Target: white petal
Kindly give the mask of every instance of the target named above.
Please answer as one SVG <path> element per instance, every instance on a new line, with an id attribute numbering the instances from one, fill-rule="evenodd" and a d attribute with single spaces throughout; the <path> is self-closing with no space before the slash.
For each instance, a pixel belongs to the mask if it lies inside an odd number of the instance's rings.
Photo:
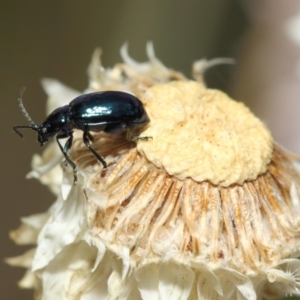
<path id="1" fill-rule="evenodd" d="M 137 284 L 133 275 L 133 274 L 129 275 L 126 279 L 122 279 L 122 264 L 120 264 L 120 260 L 114 260 L 112 265 L 114 269 L 110 276 L 108 280 L 109 293 L 110 299 L 115 299 L 124 300 L 131 299 L 135 300 L 136 299 L 140 299 L 140 295 L 137 288 Z"/>
<path id="2" fill-rule="evenodd" d="M 46 78 L 41 79 L 41 83 L 44 89 L 48 95 L 49 97 L 47 103 L 47 114 L 51 113 L 53 110 L 57 108 L 68 104 L 75 98 L 81 94 L 80 92 L 66 86 L 59 81 L 54 79 Z"/>
<path id="3" fill-rule="evenodd" d="M 65 246 L 75 242 L 76 241 L 81 239 L 85 232 L 86 227 L 84 213 L 84 196 L 78 184 L 72 190 L 65 202 L 60 196 L 53 207 L 53 220 L 45 226 L 39 237 L 37 251 L 32 265 L 33 271 L 42 268 L 48 264 Z"/>
<path id="4" fill-rule="evenodd" d="M 45 268 L 42 273 L 43 289 L 44 300 L 61 299 L 76 299 L 88 289 L 89 289 L 98 281 L 92 280 L 93 274 L 91 270 L 97 251 L 95 247 L 91 247 L 84 242 L 80 242 L 65 247 Z"/>
<path id="5" fill-rule="evenodd" d="M 56 142 L 53 140 L 47 144 L 44 151 L 42 155 L 35 154 L 32 159 L 31 166 L 33 170 L 27 174 L 26 178 L 35 178 L 40 180 L 41 182 L 49 187 L 55 195 L 58 195 L 60 191 L 60 187 L 62 176 L 62 172 L 61 168 L 59 164 L 62 159 L 62 154 Z"/>
<path id="6" fill-rule="evenodd" d="M 159 284 L 158 288 L 161 299 L 179 299 L 183 300 L 189 297 L 194 280 L 195 276 L 192 270 L 188 267 L 171 262 L 169 262 L 162 265 L 160 269 L 159 280 Z"/>
<path id="7" fill-rule="evenodd" d="M 134 274 L 136 279 L 138 282 L 138 287 L 142 296 L 142 300 L 160 300 L 159 291 L 158 292 L 159 276 L 159 264 L 151 264 L 143 266 L 136 270 Z"/>
<path id="8" fill-rule="evenodd" d="M 31 265 L 34 254 L 36 250 L 34 247 L 33 249 L 31 249 L 22 254 L 22 255 L 5 259 L 5 262 L 13 266 L 16 266 L 29 268 Z"/>
<path id="9" fill-rule="evenodd" d="M 21 280 L 18 283 L 19 287 L 29 289 L 35 288 L 37 286 L 36 281 L 37 281 L 36 277 L 32 272 L 28 270 Z"/>
<path id="10" fill-rule="evenodd" d="M 283 296 L 290 295 L 300 295 L 300 259 L 287 259 L 283 260 L 279 266 L 280 269 L 272 269 L 267 272 L 267 277 L 270 283 L 269 284 L 271 287 Z"/>
<path id="11" fill-rule="evenodd" d="M 40 231 L 42 227 L 47 221 L 49 218 L 49 213 L 47 212 L 45 213 L 37 214 L 26 217 L 21 218 L 21 220 L 23 224 L 16 230 L 10 232 L 10 238 L 14 240 L 14 242 L 20 245 L 36 244 L 37 238 Z"/>
<path id="12" fill-rule="evenodd" d="M 148 57 L 150 61 L 153 60 L 157 59 L 156 58 L 154 47 L 153 43 L 152 41 L 148 41 L 146 45 L 146 52 Z"/>
<path id="13" fill-rule="evenodd" d="M 223 290 L 220 282 L 218 278 L 214 272 L 203 262 L 204 263 L 193 263 L 192 266 L 198 270 L 197 283 L 197 290 L 198 298 L 201 299 L 217 299 L 220 297 L 218 296 L 223 296 Z"/>
<path id="14" fill-rule="evenodd" d="M 90 236 L 91 235 L 86 235 L 85 240 L 89 245 L 92 245 L 96 247 L 98 251 L 97 253 L 97 257 L 95 261 L 93 269 L 92 268 L 91 272 L 94 272 L 98 267 L 100 263 L 101 263 L 106 252 L 106 248 L 104 244 L 100 239 L 95 238 L 95 239 Z"/>
<path id="15" fill-rule="evenodd" d="M 249 277 L 244 275 L 243 274 L 232 269 L 226 268 L 218 268 L 215 272 L 217 276 L 220 280 L 223 288 L 223 295 L 224 295 L 223 299 L 233 299 L 233 298 L 249 300 L 256 300 L 257 298 L 253 285 Z M 233 296 L 236 292 L 236 296 L 234 297 Z"/>
<path id="16" fill-rule="evenodd" d="M 148 69 L 148 63 L 140 63 L 134 60 L 129 56 L 128 49 L 128 43 L 124 43 L 121 48 L 120 51 L 121 56 L 125 64 L 126 64 L 134 69 L 141 71 L 143 70 L 144 71 Z"/>
<path id="17" fill-rule="evenodd" d="M 200 74 L 204 74 L 207 70 L 215 66 L 222 64 L 234 64 L 235 62 L 236 61 L 232 58 L 216 58 L 209 60 L 205 59 L 201 59 L 193 63 L 193 72 Z"/>

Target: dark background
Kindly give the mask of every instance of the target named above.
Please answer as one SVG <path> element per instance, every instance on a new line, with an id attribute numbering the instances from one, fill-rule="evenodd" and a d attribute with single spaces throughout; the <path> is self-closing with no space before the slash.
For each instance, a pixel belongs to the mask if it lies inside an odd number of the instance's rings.
<path id="1" fill-rule="evenodd" d="M 248 1 L 228 0 L 167 0 L 143 0 L 78 1 L 60 1 L 54 0 L 48 1 L 2 0 L 0 4 L 0 78 L 1 162 L 0 166 L 1 176 L 0 256 L 2 261 L 7 257 L 15 256 L 24 252 L 27 248 L 14 245 L 9 239 L 8 233 L 19 226 L 20 217 L 44 211 L 50 206 L 54 198 L 46 188 L 34 180 L 26 180 L 25 176 L 30 170 L 31 155 L 40 151 L 34 132 L 25 131 L 26 139 L 22 140 L 12 132 L 12 125 L 26 125 L 26 121 L 20 112 L 17 102 L 18 92 L 22 86 L 26 86 L 25 105 L 33 120 L 38 124 L 44 119 L 46 96 L 41 87 L 39 82 L 42 77 L 55 78 L 78 90 L 86 89 L 88 83 L 86 73 L 92 52 L 99 45 L 104 50 L 103 65 L 109 67 L 120 61 L 119 49 L 125 41 L 129 42 L 129 51 L 131 56 L 138 61 L 146 61 L 145 47 L 148 40 L 153 41 L 157 56 L 166 66 L 190 75 L 192 63 L 199 58 L 232 57 L 237 59 L 236 66 L 219 66 L 209 71 L 207 75 L 209 86 L 227 91 L 231 95 L 237 97 L 239 101 L 245 101 L 272 126 L 272 120 L 259 109 L 261 103 L 252 99 L 248 89 L 252 87 L 257 91 L 261 85 L 246 82 L 247 74 L 251 74 L 256 66 L 252 64 L 249 72 L 249 60 L 257 49 L 253 44 L 256 38 L 255 15 L 255 0 L 249 5 Z M 0 283 L 1 299 L 32 299 L 32 291 L 18 290 L 16 283 L 26 270 L 10 267 L 1 262 L 0 267 L 1 278 Z M 291 4 L 289 14 L 293 11 Z M 299 150 L 295 145 L 294 150 Z M 262 71 L 264 66 L 260 64 Z"/>

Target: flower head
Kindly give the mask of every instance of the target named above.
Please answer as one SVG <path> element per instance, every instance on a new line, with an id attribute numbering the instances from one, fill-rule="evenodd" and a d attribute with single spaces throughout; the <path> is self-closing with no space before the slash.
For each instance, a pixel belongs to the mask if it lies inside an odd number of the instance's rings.
<path id="1" fill-rule="evenodd" d="M 136 134 L 151 136 L 151 140 L 134 142 L 126 140 L 126 132 L 114 136 L 95 132 L 93 147 L 107 162 L 107 169 L 97 162 L 93 154 L 83 144 L 80 132 L 76 132 L 76 137 L 70 155 L 76 164 L 79 172 L 79 182 L 74 186 L 72 169 L 64 163 L 57 165 L 62 156 L 51 142 L 42 157 L 35 156 L 31 176 L 38 177 L 53 190 L 58 198 L 47 213 L 23 219 L 23 225 L 11 236 L 18 243 L 38 242 L 36 249 L 20 257 L 8 260 L 11 264 L 24 266 L 29 269 L 19 285 L 36 289 L 36 299 L 258 299 L 263 296 L 271 298 L 291 294 L 300 294 L 299 262 L 296 258 L 300 248 L 299 196 L 300 180 L 295 158 L 274 143 L 268 129 L 241 103 L 235 102 L 223 93 L 206 87 L 201 73 L 210 62 L 195 62 L 193 72 L 196 81 L 189 80 L 183 75 L 164 66 L 155 56 L 152 46 L 147 44 L 149 63 L 136 63 L 128 55 L 126 46 L 120 49 L 124 62 L 111 69 L 104 69 L 100 61 L 100 50 L 94 53 L 89 70 L 90 84 L 86 92 L 102 90 L 120 90 L 135 94 L 142 102 L 149 115 L 151 122 Z M 52 80 L 42 81 L 52 103 L 62 106 L 61 94 L 68 101 L 79 94 Z"/>

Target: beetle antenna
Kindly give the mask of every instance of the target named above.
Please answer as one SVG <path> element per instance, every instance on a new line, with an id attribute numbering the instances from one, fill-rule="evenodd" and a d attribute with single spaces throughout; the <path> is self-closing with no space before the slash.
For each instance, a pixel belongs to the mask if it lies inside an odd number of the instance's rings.
<path id="1" fill-rule="evenodd" d="M 22 97 L 26 89 L 25 87 L 22 87 L 19 93 L 18 102 L 19 102 L 19 106 L 22 112 L 28 121 L 31 125 L 30 127 L 22 127 L 25 128 L 30 128 L 35 129 L 33 128 L 38 128 L 38 127 L 33 121 L 30 117 L 25 108 L 22 101 Z M 15 131 L 18 133 L 16 129 Z"/>
<path id="2" fill-rule="evenodd" d="M 31 129 L 35 131 L 38 131 L 38 128 L 33 126 L 13 126 L 13 130 L 22 138 L 23 138 L 23 134 L 17 129 L 21 128 L 27 128 Z"/>

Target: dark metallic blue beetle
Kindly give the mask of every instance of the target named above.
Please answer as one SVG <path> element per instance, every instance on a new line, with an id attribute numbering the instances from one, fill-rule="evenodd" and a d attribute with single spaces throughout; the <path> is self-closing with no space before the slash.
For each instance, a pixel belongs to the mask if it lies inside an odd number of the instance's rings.
<path id="1" fill-rule="evenodd" d="M 103 131 L 109 134 L 122 132 L 125 129 L 129 130 L 133 127 L 144 125 L 149 122 L 148 116 L 140 100 L 134 96 L 125 92 L 115 91 L 108 91 L 91 93 L 82 95 L 74 99 L 67 105 L 58 108 L 53 111 L 39 127 L 34 123 L 25 109 L 22 102 L 22 98 L 25 88 L 20 91 L 18 101 L 22 112 L 31 125 L 29 126 L 14 126 L 13 129 L 19 136 L 24 137 L 19 130 L 21 128 L 28 128 L 38 132 L 38 141 L 41 146 L 51 138 L 55 136 L 60 149 L 68 163 L 72 166 L 74 174 L 74 182 L 77 182 L 77 170 L 75 164 L 67 154 L 72 145 L 73 139 L 73 128 L 83 130 L 83 142 L 102 164 L 104 168 L 108 167 L 105 161 L 97 152 L 90 147 L 90 141 L 93 141 L 93 136 L 89 133 L 90 131 L 97 132 Z M 150 137 L 139 137 L 131 135 L 131 140 L 148 140 Z M 69 138 L 63 148 L 60 143 L 59 139 Z"/>

